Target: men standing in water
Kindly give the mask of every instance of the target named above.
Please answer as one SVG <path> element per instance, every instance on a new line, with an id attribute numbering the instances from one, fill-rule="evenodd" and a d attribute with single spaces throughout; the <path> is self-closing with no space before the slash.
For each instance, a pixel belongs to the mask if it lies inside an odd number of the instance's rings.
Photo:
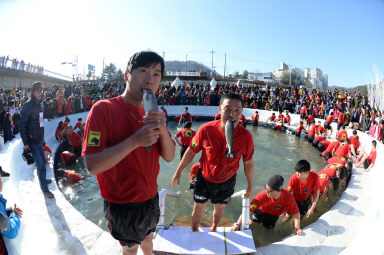
<path id="1" fill-rule="evenodd" d="M 133 54 L 129 61 L 124 77 L 126 81 L 126 89 L 121 96 L 97 102 L 90 111 L 85 128 L 83 147 L 83 154 L 88 171 L 97 177 L 101 195 L 104 200 L 104 212 L 111 235 L 121 243 L 123 254 L 137 254 L 139 244 L 144 254 L 152 254 L 152 238 L 158 222 L 160 213 L 157 189 L 157 177 L 160 169 L 159 162 L 160 155 L 167 162 L 174 160 L 175 146 L 166 127 L 166 119 L 164 113 L 159 111 L 144 112 L 143 99 L 143 89 L 150 90 L 156 92 L 163 76 L 164 68 L 164 60 L 158 54 L 148 51 Z M 151 145 L 151 150 L 143 149 Z"/>
<path id="2" fill-rule="evenodd" d="M 234 191 L 236 179 L 236 173 L 239 167 L 240 158 L 243 157 L 244 166 L 244 170 L 248 185 L 245 197 L 249 198 L 252 194 L 252 189 L 254 170 L 254 163 L 252 157 L 254 150 L 252 135 L 244 128 L 239 124 L 242 113 L 242 99 L 238 94 L 231 93 L 221 97 L 219 109 L 221 114 L 220 120 L 212 121 L 205 124 L 200 127 L 183 157 L 172 179 L 172 185 L 180 184 L 180 177 L 183 170 L 193 159 L 198 152 L 202 151 L 200 162 L 200 169 L 197 175 L 194 186 L 194 208 L 192 214 L 192 231 L 198 231 L 198 226 L 209 198 L 214 205 L 213 220 L 211 231 L 215 231 L 224 213 L 224 210 Z M 227 121 L 234 121 L 234 142 L 233 146 L 234 154 L 234 158 L 224 157 L 228 149 L 226 148 L 225 127 Z"/>
<path id="3" fill-rule="evenodd" d="M 192 139 L 195 135 L 196 133 L 195 131 L 191 129 L 192 125 L 192 122 L 188 121 L 184 123 L 184 129 L 180 130 L 174 137 L 176 141 L 180 147 L 180 158 L 181 160 L 185 152 L 189 146 Z M 177 139 L 180 138 L 180 141 Z"/>
<path id="4" fill-rule="evenodd" d="M 190 113 L 188 111 L 188 107 L 185 107 L 185 110 L 180 117 L 178 125 L 180 125 L 182 122 L 183 124 L 187 121 L 193 122 L 192 121 L 192 117 Z"/>

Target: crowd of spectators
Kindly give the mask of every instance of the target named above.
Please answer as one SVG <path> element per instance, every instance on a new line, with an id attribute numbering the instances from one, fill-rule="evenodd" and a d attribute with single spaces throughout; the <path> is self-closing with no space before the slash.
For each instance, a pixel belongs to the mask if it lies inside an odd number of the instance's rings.
<path id="1" fill-rule="evenodd" d="M 308 108 L 307 112 L 314 117 L 325 119 L 332 110 L 336 119 L 342 113 L 344 117 L 344 123 L 347 127 L 352 123 L 358 123 L 356 128 L 371 135 L 380 141 L 383 141 L 382 128 L 384 124 L 384 113 L 374 108 L 369 105 L 367 95 L 363 95 L 358 91 L 352 93 L 336 89 L 324 91 L 306 88 L 300 88 L 295 86 L 277 87 L 233 83 L 229 82 L 219 82 L 212 91 L 209 82 L 203 81 L 190 81 L 176 87 L 171 86 L 170 82 L 162 82 L 157 95 L 159 105 L 205 105 L 218 106 L 221 95 L 230 92 L 240 93 L 243 98 L 243 107 L 248 108 L 277 111 L 286 111 L 299 114 L 301 109 L 305 104 Z M 74 85 L 70 84 L 62 85 L 54 85 L 44 88 L 43 96 L 44 114 L 45 118 L 50 119 L 89 110 L 96 101 L 121 95 L 125 88 L 125 83 L 86 83 Z M 12 140 L 19 131 L 20 113 L 23 103 L 27 101 L 30 95 L 30 91 L 25 89 L 14 89 L 7 91 L 0 89 L 0 132 L 3 136 L 5 142 Z"/>
<path id="2" fill-rule="evenodd" d="M 30 63 L 27 64 L 24 60 L 18 61 L 18 59 L 16 58 L 10 59 L 9 56 L 5 57 L 6 56 L 1 56 L 0 59 L 0 68 L 6 68 L 33 73 L 40 74 L 44 74 L 44 67 L 38 65 L 34 65 Z"/>

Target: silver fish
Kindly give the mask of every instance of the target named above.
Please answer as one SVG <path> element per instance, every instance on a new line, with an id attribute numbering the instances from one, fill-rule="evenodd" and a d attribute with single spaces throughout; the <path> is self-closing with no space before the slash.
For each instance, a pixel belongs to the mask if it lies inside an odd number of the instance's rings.
<path id="1" fill-rule="evenodd" d="M 145 112 L 157 111 L 158 110 L 158 106 L 156 97 L 154 93 L 150 90 L 146 89 L 143 89 L 143 100 L 144 108 Z M 152 146 L 148 146 L 148 147 L 143 148 L 147 151 L 151 151 Z"/>
<path id="2" fill-rule="evenodd" d="M 4 214 L 0 212 L 0 229 L 1 233 L 2 233 L 8 230 L 10 226 L 10 224 L 7 218 Z"/>
<path id="3" fill-rule="evenodd" d="M 235 132 L 234 121 L 228 120 L 226 121 L 225 130 L 225 136 L 227 145 L 226 146 L 228 150 L 227 153 L 225 153 L 224 157 L 227 158 L 233 158 L 235 157 L 234 146 L 234 140 L 235 136 L 234 134 Z"/>

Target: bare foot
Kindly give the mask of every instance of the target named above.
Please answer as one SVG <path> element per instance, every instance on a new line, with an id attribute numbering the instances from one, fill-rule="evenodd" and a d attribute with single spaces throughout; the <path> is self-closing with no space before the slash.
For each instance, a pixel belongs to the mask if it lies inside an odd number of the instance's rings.
<path id="1" fill-rule="evenodd" d="M 197 227 L 192 227 L 192 231 L 195 232 L 199 232 L 199 228 Z"/>
<path id="2" fill-rule="evenodd" d="M 212 227 L 211 230 L 211 232 L 216 232 L 216 227 Z"/>

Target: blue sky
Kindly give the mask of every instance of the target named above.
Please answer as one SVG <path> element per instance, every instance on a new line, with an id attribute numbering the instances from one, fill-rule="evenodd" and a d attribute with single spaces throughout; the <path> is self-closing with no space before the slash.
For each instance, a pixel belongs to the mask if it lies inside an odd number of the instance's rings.
<path id="1" fill-rule="evenodd" d="M 348 87 L 374 82 L 377 75 L 381 77 L 384 70 L 384 0 L 329 0 L 315 1 L 307 0 L 213 1 L 113 1 L 69 0 L 65 1 L 49 0 L 0 0 L 0 55 L 7 55 L 43 66 L 48 70 L 72 76 L 73 70 L 69 65 L 60 65 L 64 61 L 72 61 L 78 55 L 78 73 L 83 73 L 88 64 L 96 65 L 96 73 L 101 72 L 103 56 L 107 64 L 111 62 L 124 69 L 127 61 L 133 53 L 140 50 L 151 49 L 165 56 L 165 60 L 182 60 L 186 58 L 211 66 L 211 50 L 215 50 L 214 59 L 215 69 L 222 74 L 224 70 L 224 54 L 227 54 L 227 73 L 246 70 L 250 72 L 267 72 L 279 69 L 279 62 L 283 61 L 295 68 L 318 67 L 329 76 L 329 84 Z"/>

